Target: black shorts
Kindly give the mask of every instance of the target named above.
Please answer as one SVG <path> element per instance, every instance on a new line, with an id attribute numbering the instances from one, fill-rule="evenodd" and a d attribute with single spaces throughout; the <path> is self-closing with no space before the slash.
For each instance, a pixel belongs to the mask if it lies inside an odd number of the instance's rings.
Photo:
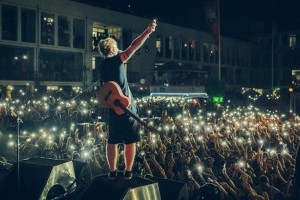
<path id="1" fill-rule="evenodd" d="M 126 113 L 122 115 L 117 115 L 113 110 L 109 109 L 109 122 L 108 143 L 111 144 L 117 144 L 121 143 L 128 144 L 134 143 L 140 141 L 139 126 L 138 122 L 127 114 Z"/>

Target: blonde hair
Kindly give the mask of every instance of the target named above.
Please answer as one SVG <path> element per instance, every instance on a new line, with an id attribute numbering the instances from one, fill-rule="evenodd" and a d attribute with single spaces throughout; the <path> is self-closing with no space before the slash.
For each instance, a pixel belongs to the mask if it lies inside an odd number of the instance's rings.
<path id="1" fill-rule="evenodd" d="M 119 49 L 115 49 L 117 48 L 117 44 L 116 40 L 110 37 L 108 37 L 108 38 L 100 40 L 99 45 L 98 43 L 98 48 L 101 54 L 105 57 L 107 57 L 110 53 L 114 53 L 113 54 Z"/>

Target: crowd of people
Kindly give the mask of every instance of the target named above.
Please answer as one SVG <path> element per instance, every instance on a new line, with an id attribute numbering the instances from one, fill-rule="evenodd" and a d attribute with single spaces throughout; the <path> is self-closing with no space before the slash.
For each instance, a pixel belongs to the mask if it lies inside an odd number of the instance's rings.
<path id="1" fill-rule="evenodd" d="M 147 177 L 152 176 L 185 182 L 187 184 L 190 199 L 212 198 L 217 199 L 257 199 L 261 200 L 292 199 L 297 199 L 299 194 L 294 178 L 295 170 L 297 145 L 299 144 L 300 128 L 300 117 L 294 113 L 282 113 L 278 111 L 259 108 L 249 104 L 234 104 L 230 102 L 223 103 L 208 109 L 204 100 L 197 99 L 162 97 L 141 97 L 136 99 L 139 117 L 151 126 L 155 127 L 157 131 L 149 130 L 142 126 L 140 127 L 141 141 L 137 143 L 137 151 L 133 170 L 134 176 Z M 15 127 L 10 125 L 14 122 L 14 117 L 10 115 L 9 109 L 15 110 L 23 120 L 20 136 L 20 154 L 22 159 L 34 157 L 41 157 L 57 159 L 78 160 L 86 162 L 91 170 L 92 176 L 106 174 L 108 170 L 105 148 L 108 128 L 107 123 L 107 110 L 98 106 L 93 96 L 83 95 L 69 101 L 60 96 L 50 95 L 40 96 L 40 100 L 26 99 L 26 95 L 3 100 L 0 104 L 2 124 L 1 133 L 1 140 L 6 137 L 7 145 L 1 147 L 0 154 L 1 158 L 0 163 L 1 169 L 8 169 L 16 155 L 16 140 Z M 122 144 L 119 148 L 120 152 L 118 170 L 122 170 L 124 166 Z M 33 110 L 37 113 L 29 120 L 24 117 Z M 74 112 L 76 107 L 76 117 L 71 118 L 67 116 Z M 43 116 L 40 120 L 34 121 L 35 117 Z"/>

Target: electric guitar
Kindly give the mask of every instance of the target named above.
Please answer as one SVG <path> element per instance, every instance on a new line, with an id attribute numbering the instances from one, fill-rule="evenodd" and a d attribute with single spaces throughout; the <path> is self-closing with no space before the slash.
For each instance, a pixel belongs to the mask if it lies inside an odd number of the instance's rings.
<path id="1" fill-rule="evenodd" d="M 116 114 L 119 115 L 126 113 L 132 117 L 147 129 L 152 132 L 158 132 L 156 128 L 150 126 L 142 120 L 135 114 L 131 111 L 128 108 L 131 102 L 129 97 L 125 96 L 122 91 L 120 87 L 116 82 L 112 81 L 108 81 L 103 85 L 99 88 L 97 95 L 98 101 L 100 105 L 104 107 L 113 109 Z"/>

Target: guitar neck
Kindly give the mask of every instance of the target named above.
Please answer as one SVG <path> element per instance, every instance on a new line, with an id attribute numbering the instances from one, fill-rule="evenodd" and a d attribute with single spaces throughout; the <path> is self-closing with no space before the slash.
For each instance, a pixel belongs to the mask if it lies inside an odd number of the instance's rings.
<path id="1" fill-rule="evenodd" d="M 131 111 L 127 108 L 118 100 L 116 100 L 115 102 L 115 106 L 116 105 L 119 107 L 126 113 L 132 117 L 136 120 L 142 125 L 150 131 L 154 131 L 149 127 L 150 126 L 138 117 Z"/>

